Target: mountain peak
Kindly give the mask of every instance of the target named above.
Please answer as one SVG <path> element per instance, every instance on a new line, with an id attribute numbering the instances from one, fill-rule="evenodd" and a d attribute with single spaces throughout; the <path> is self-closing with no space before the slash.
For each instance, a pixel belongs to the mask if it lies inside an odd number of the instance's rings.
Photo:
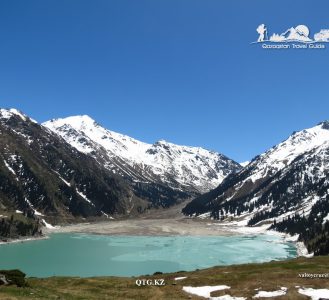
<path id="1" fill-rule="evenodd" d="M 95 120 L 88 115 L 84 114 L 85 115 L 79 115 L 73 116 L 70 118 L 80 119 L 81 121 L 88 122 L 95 122 Z"/>
<path id="2" fill-rule="evenodd" d="M 0 112 L 1 118 L 8 119 L 10 118 L 14 115 L 19 116 L 22 120 L 26 121 L 27 117 L 27 116 L 23 114 L 23 113 L 16 109 L 12 108 L 10 109 L 0 109 Z"/>
<path id="3" fill-rule="evenodd" d="M 166 140 L 162 139 L 158 141 L 155 143 L 162 144 L 168 144 L 168 142 Z"/>
<path id="4" fill-rule="evenodd" d="M 53 119 L 44 123 L 44 124 L 47 128 L 48 126 L 55 127 L 60 127 L 64 125 L 70 125 L 74 128 L 81 128 L 87 126 L 93 126 L 98 125 L 94 119 L 87 115 L 77 115 L 75 116 L 71 116 L 64 118 Z"/>
<path id="5" fill-rule="evenodd" d="M 321 128 L 327 130 L 329 130 L 329 120 L 325 120 L 325 121 L 319 123 L 320 126 L 321 124 Z"/>
<path id="6" fill-rule="evenodd" d="M 88 115 L 75 115 L 77 116 L 72 116 L 61 119 L 62 120 L 74 122 L 80 122 L 89 123 L 93 123 L 91 124 L 95 123 L 95 120 L 93 119 Z"/>
<path id="7" fill-rule="evenodd" d="M 158 184 L 164 184 L 168 185 L 172 188 L 190 192 L 200 192 L 207 191 L 217 186 L 229 173 L 240 170 L 241 166 L 218 153 L 208 151 L 202 148 L 176 145 L 162 139 L 153 144 L 149 144 L 135 139 L 131 137 L 103 128 L 87 115 L 71 117 L 49 121 L 43 124 L 51 130 L 59 134 L 68 142 L 81 152 L 91 155 L 98 161 L 103 161 L 107 168 L 125 177 L 130 176 L 133 180 L 143 182 L 152 182 Z"/>
<path id="8" fill-rule="evenodd" d="M 22 112 L 14 108 L 6 109 L 1 108 L 0 111 L 0 119 L 4 119 L 7 120 L 14 116 L 19 117 L 21 120 L 26 121 L 28 120 L 34 123 L 36 123 L 38 122 L 34 120 L 29 117 Z"/>
<path id="9" fill-rule="evenodd" d="M 183 213 L 191 216 L 203 214 L 213 218 L 228 221 L 234 221 L 239 225 L 248 225 L 252 226 L 273 224 L 270 228 L 292 234 L 298 234 L 310 242 L 309 249 L 313 250 L 317 247 L 322 247 L 322 241 L 320 238 L 323 234 L 317 231 L 310 234 L 309 228 L 322 227 L 328 219 L 329 211 L 328 199 L 329 189 L 329 122 L 325 121 L 311 128 L 295 132 L 287 139 L 254 158 L 247 167 L 241 171 L 226 178 L 224 182 L 215 189 L 194 199 L 183 209 Z M 317 239 L 321 240 L 318 245 L 313 241 Z M 313 235 L 319 235 L 319 238 L 315 239 Z"/>

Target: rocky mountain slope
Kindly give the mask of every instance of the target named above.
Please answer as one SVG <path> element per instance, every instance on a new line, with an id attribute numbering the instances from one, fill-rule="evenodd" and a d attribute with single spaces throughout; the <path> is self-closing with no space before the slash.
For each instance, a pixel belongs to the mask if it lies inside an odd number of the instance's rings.
<path id="1" fill-rule="evenodd" d="M 183 212 L 188 215 L 196 215 L 205 214 L 221 220 L 236 220 L 242 225 L 252 225 L 272 224 L 272 228 L 294 234 L 299 234 L 301 239 L 307 241 L 310 250 L 320 252 L 328 247 L 329 212 L 329 122 L 324 122 L 312 128 L 293 133 L 288 139 L 253 159 L 244 169 L 237 173 L 229 176 L 215 189 L 195 199 L 184 208 Z"/>
<path id="2" fill-rule="evenodd" d="M 0 236 L 8 237 L 39 234 L 41 225 L 48 226 L 64 222 L 75 222 L 87 218 L 106 218 L 139 214 L 150 208 L 157 207 L 165 208 L 198 194 L 200 190 L 206 190 L 227 174 L 241 168 L 238 164 L 219 154 L 202 149 L 180 146 L 164 142 L 149 145 L 119 134 L 108 131 L 86 116 L 69 118 L 72 124 L 62 124 L 57 131 L 53 126 L 64 120 L 45 123 L 47 127 L 42 125 L 15 109 L 0 109 L 0 219 Z M 207 177 L 211 183 L 207 185 Z"/>
<path id="3" fill-rule="evenodd" d="M 106 129 L 87 116 L 75 116 L 62 119 L 57 119 L 46 122 L 43 125 L 60 135 L 70 144 L 81 152 L 91 156 L 97 161 L 113 172 L 133 181 L 131 182 L 142 184 L 159 184 L 191 194 L 196 194 L 208 191 L 218 185 L 228 174 L 240 170 L 241 166 L 237 163 L 221 154 L 196 147 L 179 146 L 162 140 L 152 144 L 148 144 L 129 137 Z"/>
<path id="4" fill-rule="evenodd" d="M 52 132 L 16 110 L 8 110 L 0 109 L 0 215 L 7 219 L 12 215 L 19 216 L 36 220 L 46 225 L 50 222 L 54 224 L 65 221 L 71 221 L 89 217 L 107 217 L 111 215 L 120 215 L 129 214 L 145 208 L 148 202 L 136 196 L 132 189 L 118 176 L 114 175 L 106 169 L 102 167 L 92 158 L 78 151 L 67 143 L 63 139 Z"/>

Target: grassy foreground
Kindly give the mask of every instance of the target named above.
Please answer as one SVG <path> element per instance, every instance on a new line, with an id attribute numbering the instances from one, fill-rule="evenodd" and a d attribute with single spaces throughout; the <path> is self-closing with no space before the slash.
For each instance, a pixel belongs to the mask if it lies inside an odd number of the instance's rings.
<path id="1" fill-rule="evenodd" d="M 256 264 L 249 264 L 224 267 L 216 267 L 190 272 L 181 272 L 131 278 L 106 277 L 86 278 L 64 277 L 53 277 L 44 279 L 36 278 L 27 278 L 28 287 L 20 288 L 13 286 L 0 286 L 0 299 L 113 299 L 118 300 L 122 299 L 126 300 L 131 299 L 135 300 L 144 299 L 205 299 L 197 296 L 190 295 L 182 291 L 182 286 L 228 285 L 232 289 L 214 292 L 210 296 L 228 295 L 252 298 L 256 293 L 255 289 L 270 291 L 277 290 L 281 287 L 287 287 L 289 292 L 284 296 L 274 298 L 277 299 L 308 299 L 308 297 L 298 294 L 296 286 L 318 288 L 329 288 L 329 277 L 312 279 L 299 277 L 299 274 L 306 273 L 324 274 L 329 272 L 329 256 L 310 258 L 301 258 L 285 261 Z M 164 279 L 165 286 L 136 286 L 136 279 L 159 279 Z M 175 281 L 174 277 L 186 276 L 186 279 Z"/>

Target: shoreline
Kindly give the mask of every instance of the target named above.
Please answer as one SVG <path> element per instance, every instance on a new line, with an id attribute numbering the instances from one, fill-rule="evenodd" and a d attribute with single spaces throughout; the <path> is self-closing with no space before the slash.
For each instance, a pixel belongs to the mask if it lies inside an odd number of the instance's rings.
<path id="1" fill-rule="evenodd" d="M 215 225 L 220 226 L 230 231 L 244 235 L 252 234 L 256 235 L 259 234 L 263 234 L 280 236 L 284 242 L 290 242 L 294 244 L 296 248 L 297 254 L 296 258 L 301 257 L 309 258 L 314 256 L 314 253 L 309 253 L 304 243 L 298 240 L 299 235 L 292 236 L 292 235 L 285 233 L 272 230 L 268 230 L 268 224 L 251 227 L 246 226 L 243 221 L 234 221 L 232 222 L 227 222 L 215 223 Z"/>
<path id="2" fill-rule="evenodd" d="M 136 219 L 114 220 L 91 223 L 84 223 L 65 225 L 57 228 L 44 230 L 45 234 L 56 233 L 86 233 L 91 234 L 114 235 L 141 236 L 182 236 L 186 235 L 195 236 L 230 236 L 238 234 L 225 229 L 217 228 L 215 231 L 212 226 L 213 221 L 198 220 L 190 218 L 168 219 L 154 219 L 148 218 L 146 219 Z"/>
<path id="3" fill-rule="evenodd" d="M 44 236 L 34 237 L 23 237 L 15 239 L 9 239 L 6 241 L 0 241 L 0 245 L 5 245 L 10 244 L 21 243 L 35 241 L 40 240 L 49 239 L 49 236 L 47 235 L 42 235 Z"/>
<path id="4" fill-rule="evenodd" d="M 43 228 L 44 235 L 39 237 L 29 237 L 9 240 L 5 242 L 1 240 L 0 245 L 33 241 L 38 240 L 48 239 L 50 234 L 57 233 L 74 233 L 119 236 L 117 235 L 136 236 L 217 236 L 256 235 L 263 234 L 280 236 L 283 242 L 291 242 L 296 246 L 297 257 L 312 257 L 313 253 L 309 253 L 303 242 L 298 241 L 298 235 L 294 236 L 284 233 L 271 230 L 267 230 L 267 225 L 252 227 L 248 227 L 240 222 L 218 222 L 213 220 L 193 218 L 177 218 L 167 219 L 137 218 L 135 219 L 113 220 L 89 223 L 82 223 L 58 226 L 51 228 Z"/>

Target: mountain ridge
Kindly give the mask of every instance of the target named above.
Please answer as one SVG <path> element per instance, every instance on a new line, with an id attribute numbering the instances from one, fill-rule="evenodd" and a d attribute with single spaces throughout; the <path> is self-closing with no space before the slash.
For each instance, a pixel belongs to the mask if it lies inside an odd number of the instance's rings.
<path id="1" fill-rule="evenodd" d="M 329 221 L 329 129 L 328 122 L 324 121 L 313 127 L 295 132 L 285 140 L 260 155 L 256 156 L 247 166 L 238 173 L 230 175 L 215 189 L 196 198 L 183 208 L 183 213 L 190 216 L 204 214 L 209 217 L 221 220 L 235 220 L 241 225 L 257 226 L 267 224 L 269 228 L 274 228 L 292 234 L 299 234 L 299 238 L 307 243 L 310 252 L 324 253 L 329 251 L 328 241 L 319 242 L 319 236 L 328 236 Z"/>
<path id="2" fill-rule="evenodd" d="M 3 232 L 7 234 L 17 229 L 9 230 L 9 224 L 15 224 L 22 227 L 20 222 L 26 222 L 24 232 L 38 232 L 41 225 L 50 227 L 55 224 L 75 222 L 80 222 L 85 219 L 94 220 L 101 218 L 136 216 L 151 208 L 168 207 L 184 201 L 194 195 L 198 194 L 197 190 L 188 186 L 185 190 L 175 178 L 175 172 L 169 173 L 171 186 L 167 185 L 165 181 L 154 180 L 156 173 L 139 173 L 140 169 L 148 171 L 148 166 L 129 165 L 124 167 L 125 176 L 108 167 L 108 158 L 110 154 L 113 161 L 119 166 L 124 164 L 126 157 L 117 157 L 115 153 L 110 153 L 103 146 L 89 139 L 87 135 L 78 132 L 77 141 L 84 151 L 71 145 L 60 135 L 37 122 L 25 114 L 16 109 L 0 109 L 0 214 L 6 222 Z M 144 147 L 155 155 L 159 149 L 165 159 L 170 159 L 170 153 L 165 153 L 175 150 L 176 145 L 161 140 L 153 145 Z M 101 126 L 87 116 L 83 116 L 84 120 L 95 125 L 96 129 Z M 70 126 L 68 134 L 77 134 L 76 130 Z M 127 136 L 111 132 L 111 135 L 116 135 L 127 140 Z M 135 145 L 140 142 L 129 137 L 130 142 Z M 180 146 L 179 151 L 191 149 L 188 147 Z M 11 216 L 15 218 L 14 222 L 7 223 Z M 198 152 L 207 151 L 200 148 L 196 148 Z M 97 152 L 98 157 L 90 155 Z M 110 132 L 103 128 L 104 133 Z"/>
<path id="3" fill-rule="evenodd" d="M 43 125 L 60 135 L 68 142 L 81 152 L 91 154 L 96 160 L 100 160 L 106 156 L 105 162 L 109 169 L 117 173 L 130 176 L 136 181 L 140 180 L 153 181 L 168 185 L 172 188 L 194 193 L 204 192 L 218 185 L 230 172 L 234 172 L 242 168 L 240 165 L 222 154 L 199 147 L 182 146 L 162 140 L 157 141 L 153 144 L 142 142 L 128 136 L 106 129 L 86 115 L 51 120 L 43 123 Z"/>
<path id="4" fill-rule="evenodd" d="M 0 209 L 8 218 L 8 214 L 20 214 L 32 219 L 39 219 L 45 224 L 50 221 L 54 224 L 61 222 L 71 222 L 76 219 L 81 220 L 86 217 L 106 217 L 113 214 L 125 214 L 130 208 L 132 199 L 146 207 L 147 203 L 133 194 L 129 188 L 119 177 L 115 176 L 99 166 L 93 159 L 79 152 L 69 145 L 60 137 L 16 110 L 2 110 L 0 112 L 0 133 L 1 137 L 0 166 Z"/>

